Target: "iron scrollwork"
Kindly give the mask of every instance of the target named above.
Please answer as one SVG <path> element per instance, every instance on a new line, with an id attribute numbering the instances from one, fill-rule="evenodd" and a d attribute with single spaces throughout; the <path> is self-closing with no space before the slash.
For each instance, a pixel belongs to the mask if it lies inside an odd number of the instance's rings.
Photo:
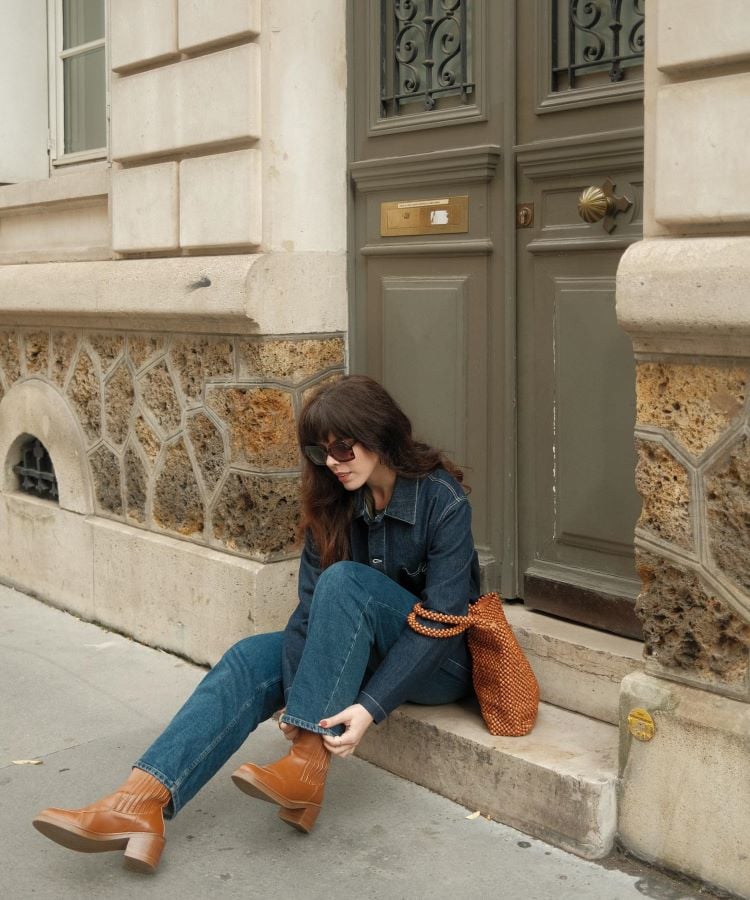
<path id="1" fill-rule="evenodd" d="M 21 462 L 13 467 L 13 471 L 19 476 L 19 486 L 22 491 L 40 497 L 57 501 L 59 496 L 57 480 L 49 453 L 39 440 L 34 438 L 23 446 L 21 453 Z"/>
<path id="2" fill-rule="evenodd" d="M 625 68 L 642 63 L 645 44 L 645 0 L 569 0 L 566 28 L 559 20 L 559 3 L 555 3 L 552 27 L 553 43 L 552 90 L 576 89 L 578 77 L 592 72 L 608 70 L 610 81 L 616 83 L 625 79 Z"/>
<path id="3" fill-rule="evenodd" d="M 469 79 L 468 24 L 470 0 L 381 0 L 381 115 L 385 117 L 399 114 L 403 105 L 421 102 L 425 110 L 433 110 L 440 97 L 457 94 L 464 103 L 475 88 Z"/>

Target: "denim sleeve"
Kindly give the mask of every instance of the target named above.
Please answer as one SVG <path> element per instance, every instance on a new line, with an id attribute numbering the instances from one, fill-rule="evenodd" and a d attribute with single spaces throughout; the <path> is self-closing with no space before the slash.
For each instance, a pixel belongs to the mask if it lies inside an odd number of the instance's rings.
<path id="1" fill-rule="evenodd" d="M 471 531 L 471 509 L 467 499 L 461 498 L 446 510 L 435 529 L 428 549 L 426 583 L 421 598 L 424 605 L 430 609 L 451 614 L 465 615 L 472 596 L 472 565 L 475 551 Z M 362 689 L 356 701 L 365 707 L 377 723 L 383 720 L 390 712 L 407 699 L 417 685 L 436 671 L 465 638 L 461 635 L 446 639 L 437 639 L 423 636 L 406 627 L 385 658 Z"/>
<path id="2" fill-rule="evenodd" d="M 285 699 L 289 692 L 301 658 L 306 638 L 310 605 L 316 584 L 321 572 L 320 558 L 309 534 L 307 532 L 301 557 L 298 579 L 298 595 L 299 601 L 287 624 L 284 632 L 282 652 L 282 673 Z"/>

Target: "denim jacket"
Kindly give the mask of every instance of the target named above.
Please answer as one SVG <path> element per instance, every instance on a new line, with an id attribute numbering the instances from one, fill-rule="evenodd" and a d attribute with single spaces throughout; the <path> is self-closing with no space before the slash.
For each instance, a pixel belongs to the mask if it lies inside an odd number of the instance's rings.
<path id="1" fill-rule="evenodd" d="M 471 532 L 471 507 L 459 483 L 443 469 L 439 469 L 419 479 L 397 477 L 392 497 L 385 510 L 371 516 L 366 506 L 364 489 L 355 495 L 351 534 L 351 559 L 382 572 L 420 599 L 430 609 L 451 614 L 466 614 L 468 605 L 479 596 L 479 566 Z M 421 682 L 441 667 L 465 677 L 470 661 L 464 635 L 446 639 L 434 639 L 417 634 L 405 625 L 403 632 L 377 668 L 366 681 L 356 701 L 368 710 L 377 724 L 408 697 Z M 299 572 L 299 603 L 284 632 L 283 667 L 285 694 L 289 690 L 304 647 L 310 603 L 321 569 L 318 554 L 308 534 L 305 541 Z"/>

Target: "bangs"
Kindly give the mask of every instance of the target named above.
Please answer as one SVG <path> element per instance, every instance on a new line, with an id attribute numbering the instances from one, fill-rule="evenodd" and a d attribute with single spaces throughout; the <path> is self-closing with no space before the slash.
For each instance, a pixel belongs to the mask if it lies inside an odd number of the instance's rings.
<path id="1" fill-rule="evenodd" d="M 328 388 L 324 388 L 316 395 L 304 407 L 300 417 L 298 431 L 300 446 L 328 443 L 329 435 L 337 439 L 350 438 L 361 439 L 362 428 L 357 416 L 353 415 L 347 404 L 338 402 L 330 396 Z"/>

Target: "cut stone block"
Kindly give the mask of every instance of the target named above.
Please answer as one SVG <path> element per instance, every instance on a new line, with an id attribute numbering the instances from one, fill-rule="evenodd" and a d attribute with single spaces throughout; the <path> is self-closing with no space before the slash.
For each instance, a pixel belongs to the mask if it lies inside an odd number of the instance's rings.
<path id="1" fill-rule="evenodd" d="M 616 831 L 617 729 L 613 726 L 542 703 L 536 726 L 529 735 L 519 738 L 492 737 L 473 705 L 455 704 L 433 707 L 404 704 L 381 725 L 370 728 L 358 752 L 362 758 L 428 788 L 469 808 L 588 859 L 599 859 L 611 851 Z"/>
<path id="2" fill-rule="evenodd" d="M 260 82 L 259 49 L 256 44 L 248 44 L 117 79 L 112 83 L 112 158 L 118 160 L 170 153 L 181 150 L 232 141 L 256 139 L 260 134 Z"/>
<path id="3" fill-rule="evenodd" d="M 180 165 L 180 245 L 185 248 L 248 245 L 259 245 L 262 239 L 261 220 L 261 187 L 260 150 L 250 149 L 185 160 Z"/>
<path id="4" fill-rule="evenodd" d="M 123 253 L 145 251 L 172 250 L 178 247 L 178 164 L 173 161 L 156 165 L 112 171 L 112 218 L 113 250 Z"/>
<path id="5" fill-rule="evenodd" d="M 531 611 L 522 606 L 508 604 L 504 607 L 507 618 L 532 667 L 539 682 L 541 698 L 547 702 L 614 725 L 618 724 L 618 715 L 620 683 L 627 674 L 643 669 L 643 646 L 641 642 L 610 634 Z"/>
<path id="6" fill-rule="evenodd" d="M 218 4 L 213 0 L 179 0 L 179 42 L 181 51 L 187 51 L 221 41 L 237 39 L 246 36 L 256 36 L 260 30 L 260 0 L 223 0 Z"/>
<path id="7" fill-rule="evenodd" d="M 657 68 L 667 71 L 709 66 L 728 65 L 750 57 L 750 22 L 746 0 L 722 0 L 720 8 L 706 3 L 702 0 L 660 0 L 655 38 Z"/>
<path id="8" fill-rule="evenodd" d="M 0 570 L 4 581 L 44 599 L 54 600 L 55 605 L 87 618 L 93 617 L 93 568 L 91 556 L 93 517 L 63 509 L 53 503 L 22 493 L 0 493 Z M 45 565 L 38 564 L 40 559 L 45 560 Z"/>
<path id="9" fill-rule="evenodd" d="M 657 173 L 654 192 L 654 216 L 657 222 L 667 225 L 746 222 L 750 219 L 750 202 L 746 191 L 736 188 L 746 183 L 746 157 L 743 140 L 747 115 L 747 99 L 750 88 L 750 73 L 735 74 L 661 86 L 656 92 L 655 156 L 652 170 Z M 685 152 L 675 153 L 675 147 L 683 147 Z M 694 126 L 695 122 L 702 123 L 698 131 Z"/>
<path id="10" fill-rule="evenodd" d="M 625 847 L 641 859 L 681 872 L 744 897 L 750 896 L 750 857 L 746 846 L 750 825 L 750 705 L 637 672 L 623 681 L 620 759 L 619 836 Z M 634 739 L 627 727 L 627 716 L 634 707 L 644 709 L 654 718 L 654 737 L 646 742 Z"/>
<path id="11" fill-rule="evenodd" d="M 177 55 L 177 11 L 176 0 L 110 0 L 110 56 L 112 69 L 116 71 L 137 65 L 152 63 Z"/>
<path id="12" fill-rule="evenodd" d="M 229 646 L 247 635 L 283 629 L 296 603 L 297 559 L 263 564 L 95 516 L 74 513 L 29 495 L 0 493 L 0 569 L 4 581 L 53 605 L 128 635 L 141 642 L 179 654 L 199 664 L 215 664 Z M 39 566 L 41 556 L 47 564 Z"/>

